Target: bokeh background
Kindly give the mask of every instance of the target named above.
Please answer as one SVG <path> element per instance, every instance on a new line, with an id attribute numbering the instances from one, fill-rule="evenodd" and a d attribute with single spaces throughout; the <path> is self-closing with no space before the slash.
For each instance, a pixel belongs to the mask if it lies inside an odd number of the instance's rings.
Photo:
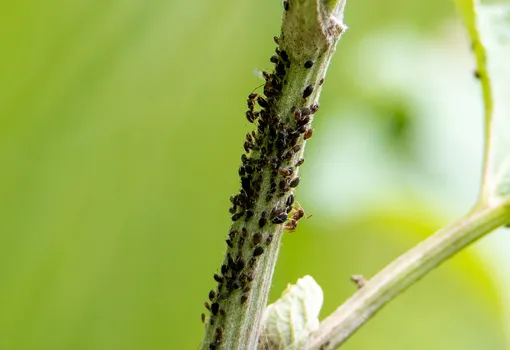
<path id="1" fill-rule="evenodd" d="M 81 350 L 198 349 L 203 332 L 200 316 L 209 289 L 215 285 L 212 276 L 222 261 L 229 222 L 229 196 L 238 189 L 237 169 L 244 136 L 251 128 L 244 117 L 246 96 L 262 82 L 251 71 L 268 68 L 282 13 L 281 1 L 128 0 L 46 1 L 21 0 L 0 2 L 0 350 Z M 348 278 L 354 274 L 370 275 L 441 226 L 468 210 L 477 196 L 482 154 L 482 106 L 468 39 L 451 1 L 350 0 L 344 18 L 350 29 L 343 36 L 327 77 L 307 154 L 297 198 L 309 216 L 296 231 L 285 236 L 271 295 L 273 302 L 288 284 L 309 273 L 321 284 L 325 295 L 323 318 L 356 290 Z M 434 349 L 510 349 L 510 269 L 505 247 L 510 247 L 506 232 L 496 232 L 442 266 L 394 301 L 348 342 L 344 349 Z"/>

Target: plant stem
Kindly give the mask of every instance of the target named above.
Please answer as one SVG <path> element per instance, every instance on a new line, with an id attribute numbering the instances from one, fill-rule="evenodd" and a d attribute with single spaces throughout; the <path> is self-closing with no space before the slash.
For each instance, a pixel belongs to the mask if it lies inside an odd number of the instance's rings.
<path id="1" fill-rule="evenodd" d="M 219 285 L 209 295 L 211 304 L 206 305 L 211 313 L 206 323 L 205 336 L 200 349 L 256 349 L 259 336 L 262 316 L 267 300 L 285 223 L 290 228 L 298 222 L 295 215 L 299 210 L 293 207 L 293 190 L 299 182 L 298 168 L 302 163 L 305 142 L 311 135 L 311 122 L 318 107 L 318 101 L 325 75 L 340 36 L 345 28 L 341 23 L 343 12 L 343 0 L 293 0 L 284 2 L 284 12 L 280 37 L 275 39 L 279 46 L 271 60 L 276 66 L 271 74 L 265 72 L 264 97 L 249 94 L 247 119 L 257 126 L 256 131 L 247 135 L 242 163 L 239 171 L 242 187 L 239 193 L 231 198 L 233 205 L 231 209 L 233 223 L 227 241 L 227 251 L 219 273 L 214 276 Z M 260 110 L 255 109 L 256 101 L 261 106 Z"/>
<path id="2" fill-rule="evenodd" d="M 342 344 L 359 328 L 387 303 L 426 274 L 446 260 L 476 240 L 497 228 L 510 222 L 510 200 L 491 206 L 477 207 L 466 216 L 438 231 L 433 235 L 394 261 L 370 280 L 356 293 L 321 323 L 318 330 L 313 333 L 303 349 L 310 350 L 319 350 L 334 349 Z"/>

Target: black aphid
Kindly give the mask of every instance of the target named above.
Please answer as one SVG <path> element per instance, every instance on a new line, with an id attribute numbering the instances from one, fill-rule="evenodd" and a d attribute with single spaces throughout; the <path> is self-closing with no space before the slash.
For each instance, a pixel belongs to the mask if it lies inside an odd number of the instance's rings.
<path id="1" fill-rule="evenodd" d="M 290 194 L 286 201 L 286 206 L 292 206 L 292 205 L 294 202 L 295 198 L 293 194 Z"/>
<path id="2" fill-rule="evenodd" d="M 309 85 L 304 89 L 303 94 L 303 98 L 305 99 L 310 96 L 313 92 L 313 87 L 310 85 Z"/>
<path id="3" fill-rule="evenodd" d="M 272 221 L 275 224 L 280 224 L 284 223 L 287 219 L 288 215 L 284 212 L 273 218 Z"/>
<path id="4" fill-rule="evenodd" d="M 212 314 L 216 316 L 218 314 L 219 308 L 219 304 L 215 302 L 211 306 L 211 310 Z"/>
<path id="5" fill-rule="evenodd" d="M 259 246 L 254 249 L 253 254 L 254 257 L 259 256 L 263 254 L 264 250 L 263 248 Z"/>
<path id="6" fill-rule="evenodd" d="M 214 278 L 218 283 L 222 283 L 224 280 L 223 276 L 217 275 L 219 274 L 214 274 Z"/>
<path id="7" fill-rule="evenodd" d="M 252 242 L 253 240 L 253 245 L 257 245 L 261 243 L 263 239 L 263 235 L 260 233 L 256 233 L 253 235 Z"/>
<path id="8" fill-rule="evenodd" d="M 244 213 L 243 212 L 239 212 L 239 213 L 234 214 L 231 218 L 234 222 L 238 220 L 242 217 Z"/>

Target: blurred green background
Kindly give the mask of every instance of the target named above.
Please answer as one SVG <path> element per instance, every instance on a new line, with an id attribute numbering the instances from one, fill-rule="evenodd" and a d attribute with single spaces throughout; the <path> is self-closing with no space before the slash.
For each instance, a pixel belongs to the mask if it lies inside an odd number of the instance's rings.
<path id="1" fill-rule="evenodd" d="M 0 7 L 0 350 L 85 350 L 198 349 L 203 332 L 200 316 L 209 289 L 215 285 L 212 276 L 222 261 L 229 222 L 229 196 L 238 189 L 237 171 L 244 135 L 251 127 L 244 118 L 246 96 L 261 83 L 251 70 L 269 68 L 282 10 L 280 1 L 144 1 L 140 0 L 43 1 L 1 1 Z M 312 218 L 302 221 L 298 230 L 285 237 L 271 296 L 273 302 L 286 286 L 306 274 L 312 275 L 325 290 L 324 318 L 355 290 L 348 277 L 356 273 L 369 277 L 401 253 L 470 207 L 476 195 L 481 161 L 481 106 L 467 38 L 450 1 L 349 1 L 344 19 L 350 28 L 342 38 L 325 84 L 313 139 L 308 144 L 298 200 Z M 509 284 L 497 276 L 491 259 L 504 238 L 495 235 L 440 267 L 390 305 L 350 340 L 344 349 L 495 349 L 508 349 L 508 300 L 504 292 Z"/>

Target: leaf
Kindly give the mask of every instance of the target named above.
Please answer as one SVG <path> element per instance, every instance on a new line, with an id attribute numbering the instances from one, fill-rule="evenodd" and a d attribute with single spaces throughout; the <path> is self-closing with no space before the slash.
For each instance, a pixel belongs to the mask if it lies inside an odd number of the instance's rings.
<path id="1" fill-rule="evenodd" d="M 486 203 L 510 196 L 510 58 L 510 0 L 505 0 L 488 4 L 473 0 L 455 0 L 456 4 L 463 18 L 472 41 L 477 64 L 477 73 L 481 82 L 485 107 L 485 128 L 486 138 L 485 149 L 484 172 L 481 197 L 481 203 Z"/>
<path id="2" fill-rule="evenodd" d="M 305 340 L 310 333 L 318 328 L 319 322 L 318 318 L 323 302 L 323 293 L 321 288 L 311 276 L 305 276 L 298 280 L 296 285 L 288 285 L 286 289 L 282 294 L 281 298 L 266 308 L 263 318 L 264 329 L 260 341 L 262 348 L 270 342 L 271 348 L 291 350 L 292 349 L 298 349 L 303 340 Z"/>

